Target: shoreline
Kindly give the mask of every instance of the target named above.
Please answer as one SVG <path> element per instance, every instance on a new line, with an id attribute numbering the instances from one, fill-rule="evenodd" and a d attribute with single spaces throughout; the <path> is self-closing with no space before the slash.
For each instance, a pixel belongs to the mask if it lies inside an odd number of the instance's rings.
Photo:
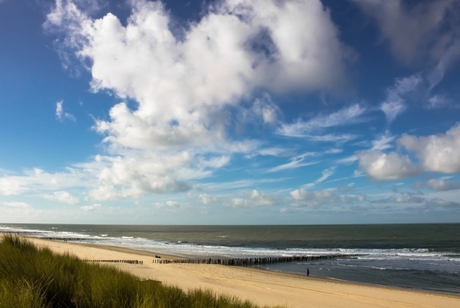
<path id="1" fill-rule="evenodd" d="M 39 247 L 48 247 L 54 252 L 62 254 L 68 253 L 86 260 L 112 260 L 135 259 L 143 262 L 139 264 L 113 263 L 104 263 L 135 275 L 141 279 L 150 279 L 160 281 L 166 285 L 176 286 L 184 290 L 200 289 L 208 289 L 217 294 L 223 294 L 237 297 L 244 300 L 248 300 L 261 306 L 285 305 L 292 308 L 301 307 L 333 307 L 342 306 L 365 307 L 458 307 L 460 303 L 460 296 L 450 294 L 360 283 L 331 279 L 310 277 L 298 274 L 273 271 L 261 268 L 202 264 L 177 263 L 165 264 L 152 263 L 156 255 L 163 258 L 186 259 L 182 257 L 107 245 L 55 241 L 23 236 Z"/>

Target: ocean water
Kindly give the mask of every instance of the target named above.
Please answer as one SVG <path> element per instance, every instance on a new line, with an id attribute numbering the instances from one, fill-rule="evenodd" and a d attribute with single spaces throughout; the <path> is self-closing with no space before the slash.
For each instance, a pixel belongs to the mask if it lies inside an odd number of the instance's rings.
<path id="1" fill-rule="evenodd" d="M 295 273 L 305 275 L 308 267 L 311 276 L 371 284 L 455 294 L 460 295 L 460 224 L 343 225 L 271 226 L 166 226 L 144 225 L 38 225 L 0 224 L 0 232 L 16 232 L 38 237 L 59 238 L 89 243 L 99 243 L 195 258 L 222 257 L 262 257 L 316 255 L 333 255 L 342 254 L 343 258 L 326 259 L 304 262 L 283 263 L 259 266 L 269 270 Z M 348 254 L 356 257 L 347 258 Z"/>

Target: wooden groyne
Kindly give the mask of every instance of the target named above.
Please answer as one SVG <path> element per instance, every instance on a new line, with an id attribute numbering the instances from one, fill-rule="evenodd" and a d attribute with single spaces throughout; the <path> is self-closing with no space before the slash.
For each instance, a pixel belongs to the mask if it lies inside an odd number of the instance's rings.
<path id="1" fill-rule="evenodd" d="M 350 258 L 356 257 L 359 255 L 350 255 L 337 254 L 333 255 L 326 255 L 304 256 L 288 256 L 270 257 L 248 258 L 217 258 L 195 259 L 165 259 L 157 258 L 153 259 L 153 263 L 164 264 L 215 264 L 233 266 L 248 266 L 265 265 L 277 263 L 302 262 L 307 261 L 311 261 L 325 259 Z"/>
<path id="2" fill-rule="evenodd" d="M 94 239 L 95 238 L 86 238 L 68 237 L 36 237 L 39 239 L 49 240 L 58 241 L 65 241 L 63 242 L 72 241 L 86 241 Z M 97 238 L 97 241 L 104 240 L 103 236 L 99 238 Z"/>
<path id="3" fill-rule="evenodd" d="M 143 261 L 135 260 L 85 260 L 86 262 L 95 263 L 100 263 L 98 262 L 105 263 L 120 263 L 137 264 L 143 264 Z"/>

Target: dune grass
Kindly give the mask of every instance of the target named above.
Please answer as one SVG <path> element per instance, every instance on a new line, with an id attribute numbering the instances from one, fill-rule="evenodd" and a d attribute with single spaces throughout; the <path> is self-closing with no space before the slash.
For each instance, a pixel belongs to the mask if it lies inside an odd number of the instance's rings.
<path id="1" fill-rule="evenodd" d="M 215 295 L 211 290 L 195 290 L 187 293 L 176 287 L 169 287 L 152 280 L 143 281 L 130 274 L 106 265 L 90 264 L 68 254 L 62 255 L 55 254 L 47 248 L 38 248 L 25 239 L 12 235 L 7 235 L 0 241 L 0 308 L 21 307 L 156 307 L 160 308 L 213 307 L 256 308 L 257 306 L 247 301 L 241 301 L 233 297 Z"/>

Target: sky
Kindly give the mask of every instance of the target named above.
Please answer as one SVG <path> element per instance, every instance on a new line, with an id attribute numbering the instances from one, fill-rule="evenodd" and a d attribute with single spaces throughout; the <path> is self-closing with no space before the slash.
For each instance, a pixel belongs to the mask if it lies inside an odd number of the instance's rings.
<path id="1" fill-rule="evenodd" d="M 0 0 L 0 223 L 151 224 L 305 224 L 426 223 L 460 222 L 460 2 L 453 0 L 414 1 L 408 0 L 220 0 L 216 1 L 78 0 Z"/>

